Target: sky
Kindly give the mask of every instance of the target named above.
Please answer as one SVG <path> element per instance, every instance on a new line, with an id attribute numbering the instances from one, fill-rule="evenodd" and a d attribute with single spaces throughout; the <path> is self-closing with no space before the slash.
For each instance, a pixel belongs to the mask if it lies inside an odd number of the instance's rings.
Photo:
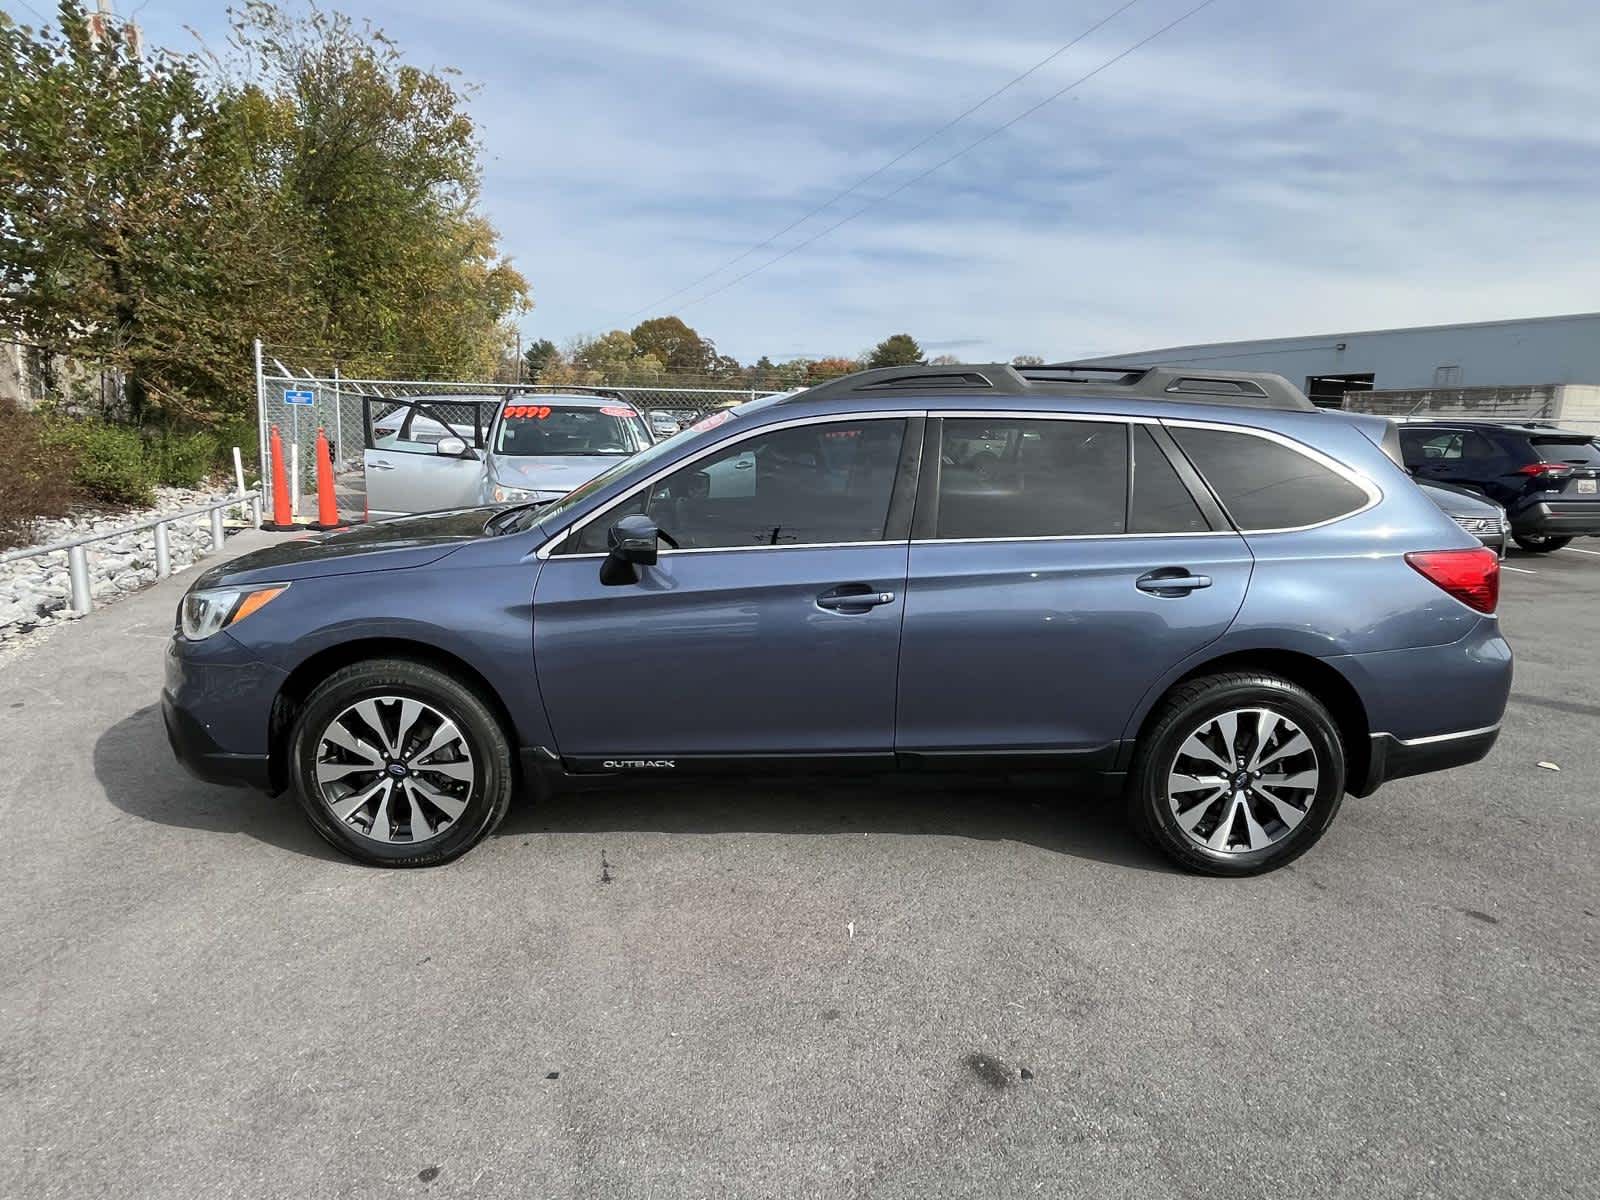
<path id="1" fill-rule="evenodd" d="M 911 332 L 928 352 L 984 362 L 1029 352 L 1053 360 L 1187 343 L 1600 310 L 1600 8 L 1590 0 L 1216 0 L 1118 61 L 1104 65 L 1201 1 L 1139 0 L 1081 43 L 834 205 L 697 286 L 688 286 L 848 188 L 1127 2 L 1123 0 L 979 0 L 633 3 L 484 0 L 347 2 L 333 6 L 376 22 L 421 66 L 453 66 L 479 88 L 470 103 L 484 142 L 483 207 L 534 292 L 523 336 L 563 341 L 673 311 L 741 360 L 858 353 L 892 332 Z M 224 41 L 224 5 L 196 0 L 118 0 L 158 45 Z M 1094 76 L 921 180 L 912 178 L 1102 65 Z M 801 244 L 878 199 L 836 230 Z"/>

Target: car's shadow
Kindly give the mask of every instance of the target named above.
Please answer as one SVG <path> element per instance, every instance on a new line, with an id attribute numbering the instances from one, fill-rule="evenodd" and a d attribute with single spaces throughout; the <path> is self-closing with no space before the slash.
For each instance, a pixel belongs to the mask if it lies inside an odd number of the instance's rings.
<path id="1" fill-rule="evenodd" d="M 497 837 L 519 837 L 539 830 L 578 833 L 651 832 L 680 835 L 731 833 L 859 834 L 878 833 L 940 836 L 1026 843 L 1069 856 L 1164 872 L 1173 868 L 1136 838 L 1121 817 L 1119 806 L 1076 791 L 1068 778 L 1036 775 L 999 776 L 911 772 L 860 776 L 747 776 L 665 782 L 631 779 L 578 791 L 560 791 L 537 802 L 525 794 L 517 797 Z M 156 707 L 134 712 L 100 737 L 94 751 L 94 770 L 110 801 L 123 812 L 155 823 L 219 833 L 244 834 L 285 850 L 323 859 L 342 858 L 315 833 L 291 798 L 202 783 L 188 775 L 172 758 Z"/>

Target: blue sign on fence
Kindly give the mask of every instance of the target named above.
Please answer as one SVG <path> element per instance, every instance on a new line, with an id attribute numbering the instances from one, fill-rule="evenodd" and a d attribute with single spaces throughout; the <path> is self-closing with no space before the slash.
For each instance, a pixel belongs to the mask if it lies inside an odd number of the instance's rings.
<path id="1" fill-rule="evenodd" d="M 284 404 L 295 405 L 313 406 L 315 402 L 315 392 L 311 390 L 297 390 L 285 389 L 283 393 Z"/>

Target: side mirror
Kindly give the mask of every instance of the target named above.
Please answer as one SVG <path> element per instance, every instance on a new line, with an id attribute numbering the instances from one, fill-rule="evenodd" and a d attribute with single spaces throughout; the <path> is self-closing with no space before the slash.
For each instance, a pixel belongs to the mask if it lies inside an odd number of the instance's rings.
<path id="1" fill-rule="evenodd" d="M 608 547 L 611 556 L 621 561 L 636 565 L 655 565 L 658 559 L 659 527 L 644 514 L 631 514 L 618 520 L 608 531 Z"/>
<path id="2" fill-rule="evenodd" d="M 435 453 L 441 456 L 463 459 L 476 459 L 477 455 L 461 437 L 442 437 L 435 445 Z"/>
<path id="3" fill-rule="evenodd" d="M 638 567 L 655 565 L 658 559 L 658 544 L 662 537 L 659 527 L 644 514 L 631 514 L 618 520 L 608 531 L 608 556 L 601 565 L 600 578 L 602 584 L 608 586 L 631 584 L 639 582 Z"/>

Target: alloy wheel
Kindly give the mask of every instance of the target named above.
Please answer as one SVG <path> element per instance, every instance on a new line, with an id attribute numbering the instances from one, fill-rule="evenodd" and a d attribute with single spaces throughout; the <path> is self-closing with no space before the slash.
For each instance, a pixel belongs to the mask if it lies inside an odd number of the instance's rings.
<path id="1" fill-rule="evenodd" d="M 1262 850 L 1287 837 L 1305 819 L 1316 796 L 1321 777 L 1316 749 L 1299 725 L 1283 714 L 1264 707 L 1234 709 L 1205 720 L 1180 743 L 1168 776 L 1167 801 L 1177 825 L 1192 842 L 1214 853 L 1237 855 Z"/>
<path id="2" fill-rule="evenodd" d="M 344 709 L 325 727 L 318 740 L 314 770 L 318 795 L 332 816 L 360 836 L 384 844 L 418 844 L 450 832 L 470 801 L 478 779 L 470 747 L 454 720 L 432 705 L 409 697 L 386 695 L 362 699 Z"/>

